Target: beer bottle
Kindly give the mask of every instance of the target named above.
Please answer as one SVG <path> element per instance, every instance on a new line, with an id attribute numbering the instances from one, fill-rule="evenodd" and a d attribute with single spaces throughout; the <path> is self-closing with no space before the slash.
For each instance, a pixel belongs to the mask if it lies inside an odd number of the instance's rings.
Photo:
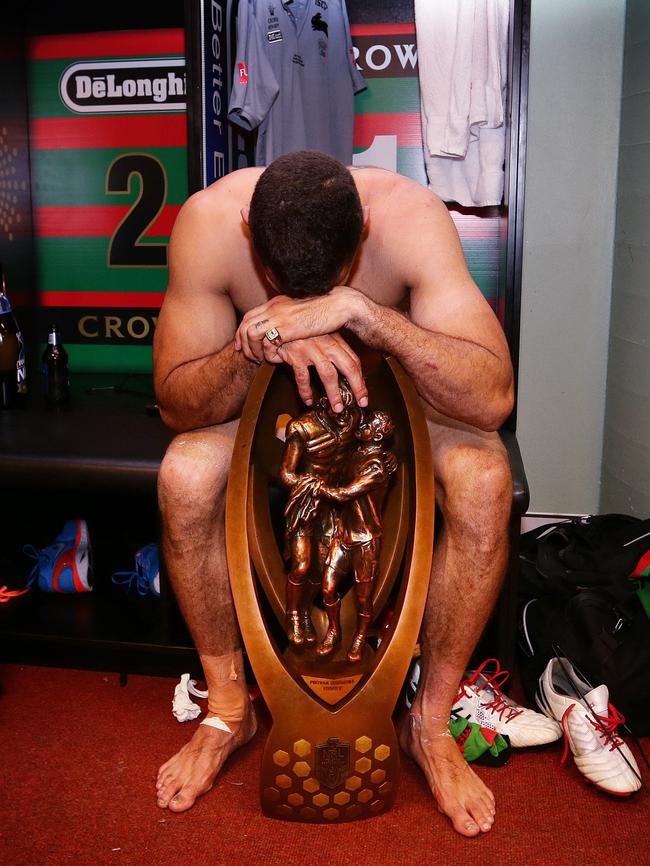
<path id="1" fill-rule="evenodd" d="M 46 407 L 53 409 L 66 408 L 70 405 L 70 388 L 68 368 L 68 355 L 61 341 L 58 325 L 54 324 L 49 326 L 48 343 L 43 353 L 42 360 L 43 384 Z"/>
<path id="2" fill-rule="evenodd" d="M 13 313 L 7 294 L 4 273 L 0 264 L 1 281 L 0 286 L 0 409 L 14 408 L 20 404 L 26 393 L 26 375 L 23 338 Z"/>

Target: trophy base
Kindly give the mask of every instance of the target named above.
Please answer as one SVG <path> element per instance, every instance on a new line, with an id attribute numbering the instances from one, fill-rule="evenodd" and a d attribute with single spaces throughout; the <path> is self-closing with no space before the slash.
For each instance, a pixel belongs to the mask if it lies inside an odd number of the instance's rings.
<path id="1" fill-rule="evenodd" d="M 301 720 L 283 718 L 273 725 L 266 744 L 262 762 L 261 783 L 261 806 L 266 817 L 306 823 L 338 823 L 365 819 L 386 812 L 394 801 L 399 774 L 399 754 L 396 733 L 390 716 L 382 720 L 372 713 L 360 720 L 358 711 L 333 713 L 315 705 L 309 717 Z"/>

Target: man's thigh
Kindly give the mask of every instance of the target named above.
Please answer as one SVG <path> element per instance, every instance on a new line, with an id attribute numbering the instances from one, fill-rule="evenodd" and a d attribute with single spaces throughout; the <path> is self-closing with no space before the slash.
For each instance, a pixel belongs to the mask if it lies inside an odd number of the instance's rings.
<path id="1" fill-rule="evenodd" d="M 496 495 L 511 494 L 511 477 L 507 452 L 498 433 L 481 430 L 463 422 L 446 417 L 427 406 L 425 410 L 432 452 L 436 489 L 436 501 L 444 511 L 448 497 L 465 497 L 468 491 L 492 487 Z"/>

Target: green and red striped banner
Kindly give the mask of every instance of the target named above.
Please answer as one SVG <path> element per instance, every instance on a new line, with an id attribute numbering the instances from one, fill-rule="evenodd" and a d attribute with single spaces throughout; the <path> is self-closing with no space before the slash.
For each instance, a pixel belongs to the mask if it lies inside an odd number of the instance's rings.
<path id="1" fill-rule="evenodd" d="M 32 154 L 32 183 L 42 328 L 50 321 L 59 321 L 73 370 L 151 371 L 151 339 L 167 281 L 167 245 L 175 218 L 188 195 L 185 95 L 178 93 L 184 69 L 184 35 L 181 29 L 43 36 L 30 41 L 30 135 Z M 120 88 L 122 100 L 101 100 L 107 84 Z M 171 108 L 156 93 L 160 86 L 175 88 L 177 96 L 165 98 Z M 137 91 L 141 99 L 127 99 L 130 88 Z M 66 91 L 63 84 L 75 72 L 80 82 L 73 78 Z M 86 99 L 85 89 L 93 89 L 92 98 Z"/>

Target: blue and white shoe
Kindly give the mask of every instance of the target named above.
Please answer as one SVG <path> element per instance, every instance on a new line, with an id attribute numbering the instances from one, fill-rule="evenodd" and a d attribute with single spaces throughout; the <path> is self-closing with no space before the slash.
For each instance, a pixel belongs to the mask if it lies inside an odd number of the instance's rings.
<path id="1" fill-rule="evenodd" d="M 28 556 L 36 560 L 36 564 L 32 570 L 27 584 L 30 588 L 36 581 L 41 591 L 71 593 L 92 591 L 92 555 L 87 524 L 85 520 L 74 519 L 66 521 L 62 531 L 48 547 L 38 549 L 31 545 L 25 545 L 23 552 Z"/>
<path id="2" fill-rule="evenodd" d="M 117 572 L 112 575 L 113 584 L 127 586 L 127 592 L 135 585 L 137 593 L 144 598 L 149 596 L 160 597 L 159 552 L 156 544 L 148 544 L 135 553 L 135 570 L 131 572 Z"/>

